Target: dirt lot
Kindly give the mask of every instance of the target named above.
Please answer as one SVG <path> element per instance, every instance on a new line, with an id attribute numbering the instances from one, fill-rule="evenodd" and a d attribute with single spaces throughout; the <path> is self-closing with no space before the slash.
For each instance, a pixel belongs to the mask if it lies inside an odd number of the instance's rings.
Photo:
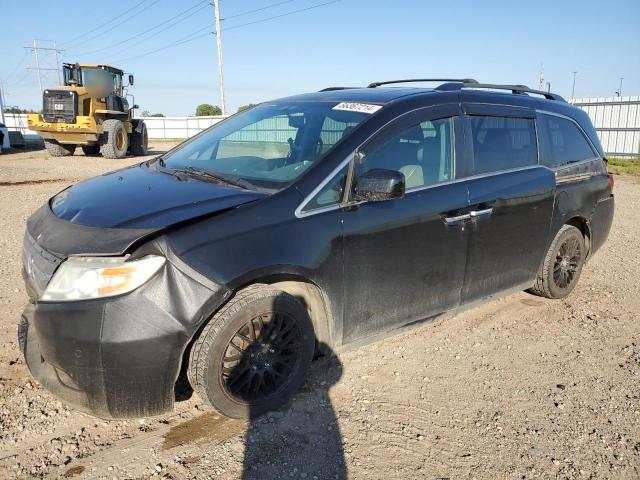
<path id="1" fill-rule="evenodd" d="M 640 179 L 616 177 L 617 214 L 609 241 L 585 269 L 576 291 L 565 301 L 549 301 L 521 293 L 356 350 L 316 361 L 309 382 L 288 406 L 248 423 L 223 419 L 206 410 L 196 396 L 178 403 L 174 414 L 143 420 L 107 422 L 70 410 L 33 382 L 16 344 L 16 323 L 27 299 L 20 274 L 21 239 L 26 218 L 51 195 L 73 182 L 133 162 L 76 157 L 52 160 L 43 152 L 0 155 L 0 266 L 0 477 L 144 478 L 155 475 L 170 478 L 478 478 L 640 478 Z"/>

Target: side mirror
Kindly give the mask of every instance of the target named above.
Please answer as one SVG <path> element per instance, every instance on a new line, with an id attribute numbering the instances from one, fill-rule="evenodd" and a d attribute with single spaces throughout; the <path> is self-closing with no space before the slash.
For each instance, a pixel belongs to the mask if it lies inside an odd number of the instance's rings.
<path id="1" fill-rule="evenodd" d="M 134 85 L 134 76 L 131 74 L 129 74 L 128 77 L 128 81 L 129 85 Z"/>
<path id="2" fill-rule="evenodd" d="M 355 188 L 355 199 L 358 201 L 381 201 L 402 198 L 405 192 L 405 178 L 404 174 L 398 171 L 383 169 L 373 169 L 366 172 L 357 178 Z"/>

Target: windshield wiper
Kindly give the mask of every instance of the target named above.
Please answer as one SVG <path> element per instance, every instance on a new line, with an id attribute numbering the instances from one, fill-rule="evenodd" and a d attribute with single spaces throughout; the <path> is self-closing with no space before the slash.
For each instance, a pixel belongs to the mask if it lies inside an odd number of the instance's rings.
<path id="1" fill-rule="evenodd" d="M 172 168 L 176 172 L 182 173 L 204 179 L 213 181 L 217 183 L 225 184 L 251 190 L 255 190 L 255 185 L 248 181 L 240 177 L 220 174 L 204 169 L 203 169 L 191 166 L 184 168 Z"/>

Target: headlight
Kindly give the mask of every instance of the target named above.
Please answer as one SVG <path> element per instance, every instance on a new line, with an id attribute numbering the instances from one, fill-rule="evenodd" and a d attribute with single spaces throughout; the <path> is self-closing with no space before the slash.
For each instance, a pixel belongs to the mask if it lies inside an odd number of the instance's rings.
<path id="1" fill-rule="evenodd" d="M 127 293 L 139 287 L 151 278 L 165 264 L 165 258 L 160 256 L 148 256 L 138 260 L 128 261 L 122 257 L 111 258 L 89 257 L 72 257 L 61 264 L 46 288 L 40 299 L 46 301 L 70 301 L 108 297 Z"/>

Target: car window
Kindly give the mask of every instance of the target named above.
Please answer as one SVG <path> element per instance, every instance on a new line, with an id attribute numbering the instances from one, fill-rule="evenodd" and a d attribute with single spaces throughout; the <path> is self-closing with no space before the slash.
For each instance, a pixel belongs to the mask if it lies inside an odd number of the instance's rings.
<path id="1" fill-rule="evenodd" d="M 434 184 L 452 179 L 454 174 L 455 151 L 454 146 L 454 119 L 450 117 L 431 121 L 426 121 L 409 127 L 365 154 L 363 164 L 358 167 L 358 174 L 363 173 L 369 170 L 379 168 L 400 171 L 405 175 L 406 189 L 408 190 Z"/>
<path id="2" fill-rule="evenodd" d="M 264 160 L 283 159 L 289 154 L 290 144 L 296 137 L 299 127 L 295 120 L 296 116 L 278 115 L 250 124 L 220 139 L 216 158 L 221 159 L 240 157 L 259 157 Z M 212 151 L 215 145 L 211 145 Z"/>
<path id="3" fill-rule="evenodd" d="M 541 127 L 545 130 L 549 146 L 549 152 L 543 162 L 549 166 L 556 166 L 583 160 L 592 159 L 596 156 L 584 135 L 575 123 L 567 119 L 550 115 L 541 114 Z"/>
<path id="4" fill-rule="evenodd" d="M 342 199 L 346 182 L 348 168 L 348 164 L 328 182 L 304 207 L 302 211 L 307 211 L 325 207 L 339 203 Z"/>
<path id="5" fill-rule="evenodd" d="M 258 188 L 278 190 L 293 182 L 313 165 L 323 159 L 328 148 L 349 133 L 350 128 L 360 124 L 370 117 L 371 113 L 345 109 L 335 102 L 291 102 L 285 101 L 272 104 L 263 104 L 237 114 L 194 137 L 162 157 L 165 168 L 182 169 L 196 169 L 234 180 L 240 180 Z"/>
<path id="6" fill-rule="evenodd" d="M 486 173 L 538 164 L 536 133 L 534 119 L 475 115 L 469 117 L 473 144 L 474 158 L 471 175 Z"/>
<path id="7" fill-rule="evenodd" d="M 325 153 L 339 141 L 348 134 L 358 125 L 358 121 L 348 121 L 344 119 L 338 120 L 328 117 L 326 117 L 323 122 L 320 133 L 320 141 L 319 139 L 321 153 Z"/>

